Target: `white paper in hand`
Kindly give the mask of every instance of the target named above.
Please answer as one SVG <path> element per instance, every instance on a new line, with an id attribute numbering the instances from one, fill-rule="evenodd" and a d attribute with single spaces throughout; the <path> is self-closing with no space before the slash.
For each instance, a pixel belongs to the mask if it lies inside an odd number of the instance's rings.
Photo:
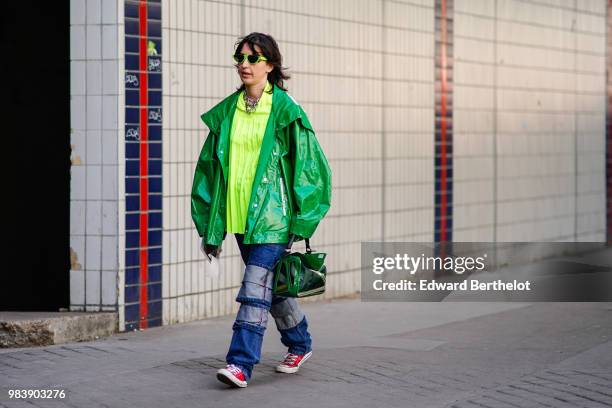
<path id="1" fill-rule="evenodd" d="M 218 279 L 220 272 L 220 264 L 218 258 L 210 254 L 206 254 L 205 245 L 205 241 L 206 240 L 202 239 L 200 247 L 201 252 L 204 254 L 204 277 L 209 277 L 213 279 Z"/>
<path id="2" fill-rule="evenodd" d="M 204 262 L 204 276 L 209 277 L 213 279 L 218 279 L 220 272 L 220 264 L 218 258 L 210 254 L 205 257 Z"/>

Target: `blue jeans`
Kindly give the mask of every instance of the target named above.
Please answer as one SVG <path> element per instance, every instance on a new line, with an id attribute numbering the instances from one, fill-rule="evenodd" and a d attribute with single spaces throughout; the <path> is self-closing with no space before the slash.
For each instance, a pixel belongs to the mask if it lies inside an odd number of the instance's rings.
<path id="1" fill-rule="evenodd" d="M 272 314 L 281 337 L 281 343 L 288 347 L 288 352 L 298 354 L 304 354 L 312 350 L 311 346 L 312 342 L 308 329 L 308 323 L 295 298 L 280 297 L 272 294 L 273 270 L 274 266 L 285 250 L 286 244 L 269 243 L 259 244 L 243 244 L 243 234 L 235 234 L 242 258 L 246 266 L 243 280 L 236 301 L 241 304 L 233 326 L 233 334 L 226 360 L 228 364 L 235 364 L 243 370 L 248 381 L 251 376 L 254 365 L 260 361 L 263 338 L 267 326 L 268 316 L 268 310 Z"/>

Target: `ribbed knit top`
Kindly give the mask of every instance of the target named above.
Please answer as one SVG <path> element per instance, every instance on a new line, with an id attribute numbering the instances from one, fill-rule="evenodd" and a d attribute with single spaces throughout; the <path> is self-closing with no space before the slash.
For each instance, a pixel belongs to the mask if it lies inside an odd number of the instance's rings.
<path id="1" fill-rule="evenodd" d="M 268 92 L 272 89 L 272 85 L 268 82 L 254 112 L 247 113 L 243 95 L 244 91 L 240 93 L 237 102 L 237 108 L 234 114 L 230 135 L 229 170 L 226 221 L 227 233 L 245 233 L 246 223 L 250 198 L 263 138 L 271 110 L 272 104 L 272 94 Z"/>

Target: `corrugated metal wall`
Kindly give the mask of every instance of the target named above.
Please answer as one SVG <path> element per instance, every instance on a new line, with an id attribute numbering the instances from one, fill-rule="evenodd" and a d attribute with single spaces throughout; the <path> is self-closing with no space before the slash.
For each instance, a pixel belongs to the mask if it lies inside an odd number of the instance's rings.
<path id="1" fill-rule="evenodd" d="M 164 203 L 163 271 L 164 325 L 235 312 L 239 305 L 234 301 L 244 268 L 232 234 L 224 241 L 223 272 L 218 279 L 204 276 L 198 238 L 190 217 L 190 187 L 197 158 L 208 132 L 199 116 L 240 85 L 230 57 L 238 36 L 254 31 L 268 32 L 276 38 L 293 77 L 288 83 L 290 93 L 306 110 L 333 169 L 333 206 L 313 238 L 314 247 L 329 253 L 329 287 L 325 299 L 358 291 L 361 241 L 432 241 L 434 237 L 434 80 L 435 0 L 389 1 L 214 1 L 179 0 L 163 2 L 164 141 L 163 186 Z M 605 196 L 604 145 L 605 93 L 605 1 L 454 0 L 454 127 L 453 240 L 458 241 L 604 240 Z"/>

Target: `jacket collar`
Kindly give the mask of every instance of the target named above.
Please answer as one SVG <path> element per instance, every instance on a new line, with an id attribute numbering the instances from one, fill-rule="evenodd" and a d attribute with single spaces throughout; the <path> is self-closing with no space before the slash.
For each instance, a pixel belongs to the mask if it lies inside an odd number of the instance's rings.
<path id="1" fill-rule="evenodd" d="M 299 104 L 286 92 L 274 85 L 273 86 L 273 96 L 271 117 L 275 121 L 274 125 L 274 129 L 282 129 L 299 118 L 303 126 L 312 130 L 312 127 L 306 115 Z M 200 117 L 213 133 L 219 134 L 220 132 L 222 123 L 226 120 L 231 120 L 235 111 L 238 97 L 241 91 L 235 91 Z"/>

